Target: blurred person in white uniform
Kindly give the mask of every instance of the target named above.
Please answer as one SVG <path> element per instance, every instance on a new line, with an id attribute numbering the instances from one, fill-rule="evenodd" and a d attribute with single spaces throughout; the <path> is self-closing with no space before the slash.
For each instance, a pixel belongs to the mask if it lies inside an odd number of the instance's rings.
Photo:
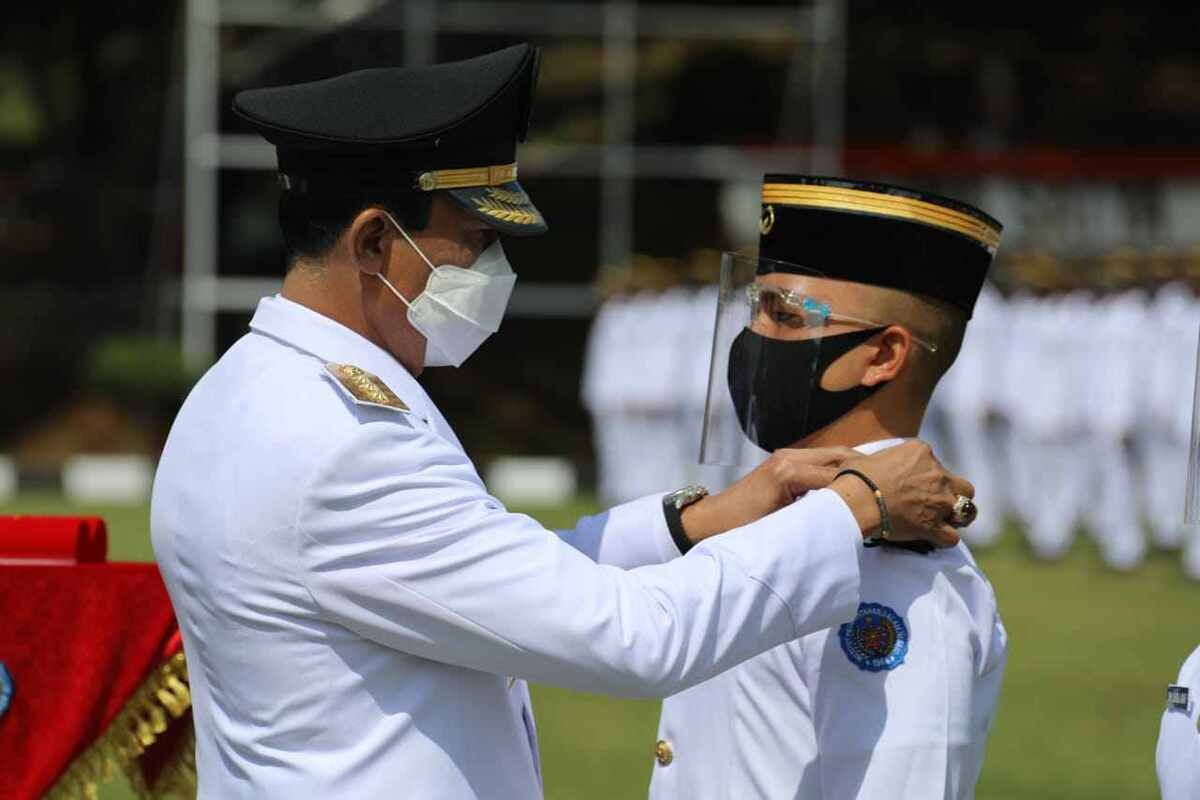
<path id="1" fill-rule="evenodd" d="M 852 476 L 835 477 L 834 464 L 853 463 L 884 487 L 898 535 L 953 544 L 942 520 L 969 484 L 944 472 L 919 443 L 862 459 L 842 449 L 781 453 L 725 492 L 711 496 L 694 487 L 623 504 L 557 535 L 491 498 L 453 430 L 417 380 L 427 366 L 459 366 L 499 327 L 515 278 L 498 236 L 542 233 L 546 222 L 516 179 L 516 145 L 525 135 L 537 64 L 536 50 L 520 45 L 470 60 L 413 69 L 370 69 L 311 83 L 240 92 L 234 110 L 276 145 L 281 176 L 280 220 L 290 259 L 281 294 L 261 300 L 246 334 L 197 382 L 172 426 L 156 475 L 151 506 L 151 541 L 181 627 L 193 701 L 200 800 L 411 797 L 453 800 L 541 798 L 542 788 L 535 724 L 525 679 L 615 695 L 665 697 L 789 639 L 851 618 L 859 600 L 864 537 L 881 526 L 883 517 L 870 491 Z"/>
<path id="2" fill-rule="evenodd" d="M 684 449 L 678 433 L 682 401 L 679 374 L 689 357 L 687 344 L 697 338 L 690 317 L 692 290 L 669 284 L 679 278 L 650 258 L 638 257 L 622 291 L 607 299 L 601 306 L 590 330 L 580 394 L 592 417 L 600 496 L 606 502 L 627 502 L 658 486 L 681 485 L 695 479 L 695 436 Z"/>
<path id="3" fill-rule="evenodd" d="M 964 544 L 943 551 L 879 541 L 864 555 L 862 599 L 854 619 L 781 645 L 663 702 L 650 791 L 653 800 L 750 798 L 811 800 L 972 798 L 999 697 L 1008 642 L 992 588 Z M 713 379 L 705 453 L 734 453 L 720 432 L 734 430 L 761 455 L 788 446 L 841 445 L 882 453 L 917 433 L 932 390 L 957 354 L 968 319 L 1000 238 L 1000 224 L 981 211 L 953 200 L 892 186 L 810 176 L 767 175 L 763 187 L 763 230 L 758 257 L 727 255 L 712 368 Z M 964 498 L 960 526 L 974 517 Z M 736 418 L 732 424 L 714 415 L 720 407 Z"/>
<path id="4" fill-rule="evenodd" d="M 1146 330 L 1153 332 L 1154 342 L 1143 351 L 1148 413 L 1142 414 L 1139 441 L 1142 457 L 1141 491 L 1142 504 L 1154 544 L 1161 549 L 1180 549 L 1184 544 L 1187 530 L 1179 514 L 1184 502 L 1195 373 L 1187 365 L 1196 364 L 1197 341 L 1200 336 L 1200 303 L 1187 285 L 1180 281 L 1171 281 L 1157 289 L 1148 311 Z M 1188 570 L 1195 577 L 1200 577 L 1200 570 Z"/>
<path id="5" fill-rule="evenodd" d="M 936 401 L 940 425 L 945 429 L 947 455 L 943 460 L 959 471 L 972 476 L 979 508 L 977 520 L 962 534 L 973 548 L 991 546 L 1000 534 L 1005 516 L 1010 507 L 1007 453 L 1007 422 L 1001 417 L 1006 361 L 1004 350 L 1010 338 L 1009 310 L 1004 297 L 992 283 L 985 283 L 976 301 L 959 355 L 934 392 L 931 409 Z"/>
<path id="6" fill-rule="evenodd" d="M 1166 706 L 1161 719 L 1156 751 L 1156 766 L 1162 800 L 1196 800 L 1200 795 L 1200 646 L 1185 661 L 1175 682 L 1167 687 Z"/>
<path id="7" fill-rule="evenodd" d="M 1009 473 L 1013 512 L 1023 525 L 1035 555 L 1050 560 L 1061 558 L 1070 549 L 1086 502 L 1091 472 L 1080 410 L 1083 361 L 1078 346 L 1081 321 L 1075 311 L 1077 301 L 1055 291 L 1051 264 L 1035 262 L 1026 272 L 1035 293 L 1021 292 L 1011 299 L 1009 318 L 1014 334 L 1004 367 L 1005 403 L 1010 424 Z"/>
<path id="8" fill-rule="evenodd" d="M 1147 294 L 1134 284 L 1137 276 L 1125 258 L 1118 254 L 1103 266 L 1103 276 L 1110 290 L 1087 308 L 1075 330 L 1086 333 L 1090 345 L 1077 348 L 1085 364 L 1080 385 L 1080 413 L 1089 444 L 1082 456 L 1091 472 L 1083 514 L 1107 566 L 1125 572 L 1142 564 L 1147 550 L 1138 495 L 1139 482 L 1133 447 L 1134 435 L 1150 408 L 1147 388 L 1150 353 L 1160 335 L 1158 325 L 1150 326 Z"/>
<path id="9" fill-rule="evenodd" d="M 653 490 L 652 486 L 679 485 L 696 481 L 696 438 L 684 441 L 680 434 L 681 419 L 688 409 L 688 385 L 681 380 L 684 367 L 694 356 L 694 341 L 698 334 L 693 325 L 693 289 L 682 284 L 683 276 L 677 270 L 673 276 L 673 284 L 659 294 L 654 315 L 654 326 L 648 327 L 640 356 L 646 364 L 657 410 L 653 431 L 648 429 L 642 439 L 648 450 L 647 460 L 654 459 L 658 465 L 655 478 L 641 493 Z"/>
<path id="10" fill-rule="evenodd" d="M 1183 551 L 1182 557 L 1184 572 L 1189 578 L 1200 581 L 1200 485 L 1189 485 L 1185 490 L 1185 506 L 1190 509 L 1185 523 Z M 1190 449 L 1194 451 L 1195 463 L 1189 463 L 1188 480 L 1200 482 L 1200 451 L 1196 451 L 1196 447 L 1200 442 L 1200 408 L 1193 408 L 1193 426 Z M 1194 297 L 1200 297 L 1200 258 L 1190 261 L 1188 268 L 1188 281 Z M 1194 385 L 1200 394 L 1200 355 L 1197 355 Z M 1200 312 L 1200 300 L 1196 309 Z M 1195 404 L 1200 407 L 1200 401 Z"/>
<path id="11" fill-rule="evenodd" d="M 648 486 L 663 485 L 662 465 L 664 458 L 660 432 L 666 421 L 668 410 L 663 401 L 653 362 L 646 358 L 645 350 L 660 317 L 657 296 L 641 287 L 630 286 L 628 291 L 610 299 L 601 308 L 593 325 L 584 370 L 582 398 L 592 415 L 598 462 L 600 496 L 606 503 L 623 503 L 644 495 Z"/>
<path id="12" fill-rule="evenodd" d="M 621 412 L 622 394 L 628 382 L 620 378 L 621 360 L 627 356 L 622 348 L 623 340 L 621 336 L 625 307 L 623 295 L 615 292 L 601 303 L 592 322 L 585 347 L 581 384 L 581 402 L 592 418 L 592 438 L 596 456 L 598 499 L 607 504 L 619 503 L 634 498 L 636 494 L 627 495 L 619 480 L 623 474 L 621 445 L 627 438 L 622 426 L 624 419 Z"/>

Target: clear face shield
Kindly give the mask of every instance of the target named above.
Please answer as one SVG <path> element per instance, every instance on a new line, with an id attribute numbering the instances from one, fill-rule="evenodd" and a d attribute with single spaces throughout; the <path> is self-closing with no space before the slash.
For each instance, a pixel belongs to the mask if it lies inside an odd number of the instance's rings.
<path id="1" fill-rule="evenodd" d="M 1196 380 L 1194 386 L 1192 426 L 1190 442 L 1190 453 L 1186 489 L 1184 520 L 1187 526 L 1200 526 L 1200 347 L 1197 351 Z"/>
<path id="2" fill-rule="evenodd" d="M 774 449 L 801 445 L 804 440 L 840 417 L 883 386 L 862 386 L 858 376 L 826 374 L 830 366 L 844 355 L 874 337 L 889 325 L 856 315 L 848 283 L 822 277 L 818 272 L 761 257 L 724 253 L 701 447 L 701 463 L 742 467 L 757 465 Z M 913 337 L 914 345 L 934 351 L 935 345 Z"/>

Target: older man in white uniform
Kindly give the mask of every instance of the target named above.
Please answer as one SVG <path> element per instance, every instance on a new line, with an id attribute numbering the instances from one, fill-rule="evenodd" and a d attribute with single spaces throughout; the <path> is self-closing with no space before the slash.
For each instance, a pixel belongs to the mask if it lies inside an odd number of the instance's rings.
<path id="1" fill-rule="evenodd" d="M 860 603 L 855 619 L 786 643 L 663 702 L 650 794 L 653 800 L 785 799 L 808 800 L 972 798 L 999 697 L 1008 643 L 991 586 L 964 544 L 943 551 L 884 542 L 864 554 Z M 896 187 L 806 176 L 768 175 L 763 188 L 764 224 L 758 259 L 726 256 L 713 374 L 727 376 L 726 398 L 710 393 L 709 409 L 731 402 L 743 432 L 763 453 L 787 446 L 854 445 L 864 452 L 887 451 L 917 432 L 935 384 L 953 361 L 999 239 L 1000 225 L 978 209 L 948 199 Z M 732 342 L 721 339 L 721 321 L 735 318 L 728 306 L 749 298 L 746 322 Z"/>
<path id="2" fill-rule="evenodd" d="M 150 514 L 154 549 L 180 621 L 193 691 L 200 798 L 534 798 L 542 796 L 535 730 L 525 679 L 622 695 L 670 695 L 770 647 L 851 617 L 858 601 L 863 535 L 882 524 L 870 492 L 828 469 L 844 452 L 787 453 L 714 498 L 695 490 L 621 505 L 559 537 L 490 497 L 449 425 L 415 379 L 427 365 L 460 365 L 498 325 L 514 281 L 497 234 L 539 233 L 546 225 L 516 179 L 515 150 L 528 116 L 537 57 L 523 45 L 464 62 L 411 70 L 367 70 L 309 84 L 243 92 L 234 108 L 277 146 L 281 175 L 280 221 L 292 258 L 281 296 L 262 300 L 247 334 L 197 383 L 173 426 L 157 472 Z M 946 474 L 921 446 L 855 463 L 881 483 L 898 517 L 897 532 L 952 545 L 956 539 L 943 520 L 970 484 Z M 681 545 L 738 527 L 678 559 Z M 775 507 L 783 509 L 759 523 L 741 526 Z M 915 467 L 924 478 L 900 480 Z"/>

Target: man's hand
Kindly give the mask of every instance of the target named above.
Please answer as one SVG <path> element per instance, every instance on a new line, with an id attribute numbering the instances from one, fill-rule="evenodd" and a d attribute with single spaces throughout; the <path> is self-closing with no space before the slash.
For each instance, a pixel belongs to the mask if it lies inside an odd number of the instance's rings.
<path id="1" fill-rule="evenodd" d="M 839 469 L 853 459 L 860 459 L 861 455 L 847 446 L 798 450 L 785 449 L 777 450 L 760 465 L 726 490 L 703 499 L 683 509 L 681 518 L 685 532 L 691 541 L 698 542 L 708 537 L 752 522 L 789 504 L 805 492 L 829 486 Z"/>
<path id="2" fill-rule="evenodd" d="M 869 476 L 879 487 L 891 520 L 892 529 L 889 538 L 893 541 L 925 540 L 939 547 L 952 547 L 959 542 L 959 533 L 948 523 L 958 495 L 974 498 L 975 488 L 966 480 L 946 470 L 925 442 L 910 441 L 869 456 L 857 455 L 844 464 Z M 874 534 L 880 526 L 880 515 L 873 493 L 861 479 L 851 474 L 835 480 L 830 487 L 839 493 L 851 508 L 865 536 Z"/>

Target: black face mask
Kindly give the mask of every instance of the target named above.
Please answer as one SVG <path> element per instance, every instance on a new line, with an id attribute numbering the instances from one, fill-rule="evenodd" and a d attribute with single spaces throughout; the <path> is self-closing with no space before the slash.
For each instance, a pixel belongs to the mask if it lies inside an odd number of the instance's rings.
<path id="1" fill-rule="evenodd" d="M 860 386 L 842 391 L 829 391 L 820 387 L 820 379 L 834 361 L 885 329 L 880 328 L 801 340 L 782 340 L 765 337 L 746 329 L 737 336 L 730 349 L 727 377 L 729 389 L 742 429 L 748 437 L 764 450 L 771 451 L 791 445 L 840 418 L 873 394 L 884 385 Z"/>

